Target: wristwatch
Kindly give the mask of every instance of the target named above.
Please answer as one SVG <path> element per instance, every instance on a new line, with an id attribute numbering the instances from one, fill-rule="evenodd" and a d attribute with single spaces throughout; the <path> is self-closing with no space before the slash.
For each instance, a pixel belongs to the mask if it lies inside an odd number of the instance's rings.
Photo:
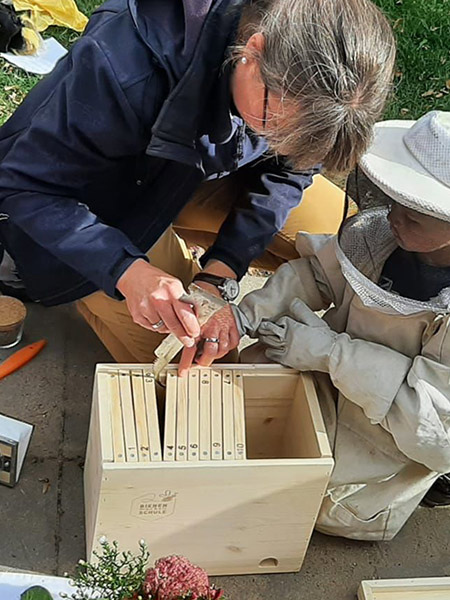
<path id="1" fill-rule="evenodd" d="M 202 281 L 214 285 L 220 291 L 222 298 L 226 301 L 232 301 L 236 299 L 240 291 L 239 283 L 234 279 L 203 272 L 194 275 L 193 282 Z"/>

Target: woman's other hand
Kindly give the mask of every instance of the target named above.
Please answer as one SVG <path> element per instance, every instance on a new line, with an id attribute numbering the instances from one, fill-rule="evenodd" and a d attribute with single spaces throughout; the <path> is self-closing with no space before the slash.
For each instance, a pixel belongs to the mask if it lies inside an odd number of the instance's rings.
<path id="1" fill-rule="evenodd" d="M 201 366 L 209 366 L 216 360 L 221 358 L 239 345 L 240 337 L 234 316 L 230 306 L 226 305 L 211 317 L 206 324 L 202 327 L 201 334 L 197 339 L 195 345 L 191 347 L 184 347 L 179 365 L 179 376 L 185 376 L 194 361 Z"/>

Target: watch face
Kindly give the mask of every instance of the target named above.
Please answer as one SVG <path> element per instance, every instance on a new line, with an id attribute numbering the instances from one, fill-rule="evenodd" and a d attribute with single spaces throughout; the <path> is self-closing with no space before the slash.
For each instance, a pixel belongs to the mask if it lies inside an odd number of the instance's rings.
<path id="1" fill-rule="evenodd" d="M 240 288 L 239 284 L 236 280 L 232 279 L 229 279 L 224 282 L 224 292 L 226 296 L 229 300 L 235 300 L 239 294 Z"/>

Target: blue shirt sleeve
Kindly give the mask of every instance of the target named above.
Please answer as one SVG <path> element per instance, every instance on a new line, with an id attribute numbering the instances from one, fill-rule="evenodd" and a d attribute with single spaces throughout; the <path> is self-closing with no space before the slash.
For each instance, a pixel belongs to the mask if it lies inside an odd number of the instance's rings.
<path id="1" fill-rule="evenodd" d="M 116 296 L 115 283 L 132 261 L 145 255 L 118 229 L 104 223 L 83 204 L 77 201 L 74 190 L 80 190 L 86 182 L 113 168 L 116 161 L 125 156 L 134 155 L 142 151 L 147 141 L 140 122 L 118 81 L 103 50 L 92 37 L 86 36 L 75 45 L 72 51 L 58 66 L 48 81 L 40 82 L 47 90 L 52 81 L 55 87 L 47 93 L 40 105 L 34 106 L 43 92 L 34 89 L 25 101 L 22 113 L 26 115 L 32 106 L 28 126 L 16 134 L 16 138 L 0 164 L 0 210 L 18 227 L 40 245 L 112 296 Z M 16 115 L 12 115 L 12 127 Z"/>
<path id="2" fill-rule="evenodd" d="M 291 209 L 297 206 L 301 201 L 304 189 L 311 185 L 313 174 L 319 172 L 317 168 L 302 172 L 295 172 L 289 169 L 282 159 L 268 158 L 242 168 L 242 178 L 246 183 L 247 192 L 234 206 L 220 229 L 216 242 L 201 258 L 202 267 L 211 259 L 219 260 L 233 269 L 239 278 L 243 276 L 251 262 L 262 254 L 273 238 L 283 227 Z"/>

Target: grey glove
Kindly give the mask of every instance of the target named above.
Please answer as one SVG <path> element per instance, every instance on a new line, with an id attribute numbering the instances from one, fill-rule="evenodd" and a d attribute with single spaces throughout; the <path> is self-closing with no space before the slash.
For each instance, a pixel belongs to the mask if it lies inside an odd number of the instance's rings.
<path id="1" fill-rule="evenodd" d="M 269 347 L 265 353 L 268 359 L 305 372 L 309 370 L 327 372 L 329 371 L 329 357 L 337 338 L 338 334 L 330 329 L 326 322 L 319 317 L 301 300 L 297 299 L 290 304 L 289 316 L 282 317 L 275 323 L 268 321 L 263 321 L 259 326 L 258 335 L 261 342 Z"/>

